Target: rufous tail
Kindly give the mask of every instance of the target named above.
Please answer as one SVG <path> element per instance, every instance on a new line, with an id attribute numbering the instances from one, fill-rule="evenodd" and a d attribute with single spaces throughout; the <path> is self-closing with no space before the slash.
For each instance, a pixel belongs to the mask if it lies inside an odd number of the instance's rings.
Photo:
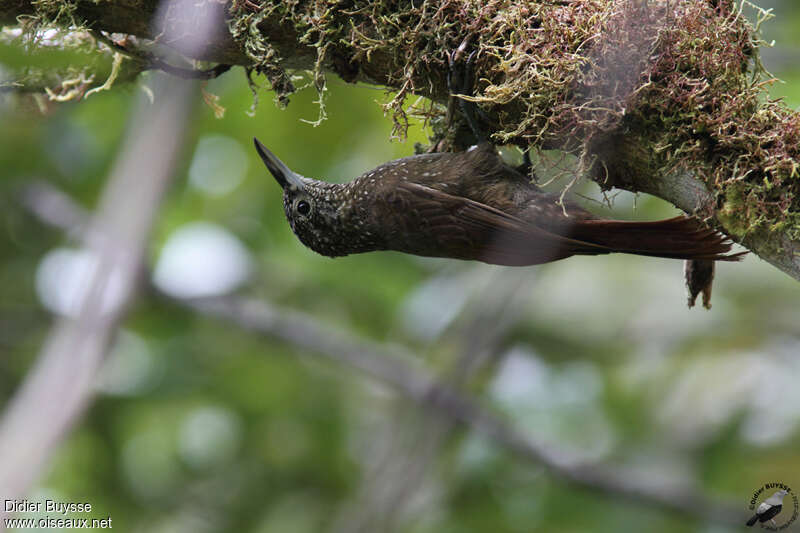
<path id="1" fill-rule="evenodd" d="M 678 259 L 699 260 L 740 261 L 747 252 L 729 254 L 733 243 L 722 234 L 706 227 L 698 220 L 683 216 L 651 222 L 630 222 L 606 220 L 594 220 L 582 221 L 570 227 L 568 237 L 606 247 L 612 252 Z"/>

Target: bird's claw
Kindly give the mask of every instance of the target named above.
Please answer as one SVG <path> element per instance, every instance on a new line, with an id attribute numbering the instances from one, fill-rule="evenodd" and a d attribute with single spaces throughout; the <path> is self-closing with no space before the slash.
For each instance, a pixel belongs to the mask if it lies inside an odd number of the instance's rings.
<path id="1" fill-rule="evenodd" d="M 462 64 L 461 58 L 469 45 L 469 38 L 466 38 L 459 47 L 448 54 L 448 87 L 451 97 L 456 99 L 463 115 L 478 143 L 487 142 L 488 136 L 479 123 L 478 114 L 484 120 L 488 119 L 476 103 L 463 98 L 472 96 L 474 87 L 474 63 L 478 54 L 477 50 L 472 50 Z"/>

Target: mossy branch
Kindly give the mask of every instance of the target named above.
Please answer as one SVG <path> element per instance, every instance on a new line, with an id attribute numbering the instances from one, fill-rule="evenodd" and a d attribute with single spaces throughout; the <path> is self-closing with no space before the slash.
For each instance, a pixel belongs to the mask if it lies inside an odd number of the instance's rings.
<path id="1" fill-rule="evenodd" d="M 403 103 L 407 95 L 418 94 L 442 104 L 448 99 L 446 54 L 466 41 L 477 54 L 475 99 L 490 117 L 494 140 L 537 148 L 557 148 L 577 155 L 579 171 L 604 186 L 652 193 L 706 220 L 800 281 L 800 116 L 782 103 L 768 100 L 764 87 L 769 81 L 758 60 L 758 31 L 740 12 L 749 3 L 726 0 L 416 0 L 402 2 L 245 0 L 192 2 L 195 10 L 227 10 L 228 26 L 208 38 L 209 47 L 200 59 L 243 66 L 266 75 L 282 100 L 293 91 L 289 70 L 311 69 L 317 89 L 324 90 L 324 72 L 333 72 L 348 82 L 363 81 L 388 87 L 395 95 L 388 105 L 398 126 L 404 125 Z M 0 22 L 22 15 L 51 19 L 68 7 L 69 18 L 94 29 L 158 39 L 161 29 L 148 26 L 158 3 L 151 0 L 90 1 L 86 0 L 13 0 L 0 6 Z M 161 43 L 185 52 L 181 38 Z"/>

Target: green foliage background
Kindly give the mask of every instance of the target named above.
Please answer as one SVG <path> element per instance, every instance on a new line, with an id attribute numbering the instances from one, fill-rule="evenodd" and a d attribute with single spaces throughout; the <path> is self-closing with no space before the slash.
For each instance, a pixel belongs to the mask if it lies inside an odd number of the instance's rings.
<path id="1" fill-rule="evenodd" d="M 366 338 L 409 346 L 428 367 L 446 369 L 464 348 L 458 335 L 494 283 L 521 275 L 525 302 L 513 327 L 496 347 L 498 363 L 469 387 L 498 412 L 545 441 L 609 463 L 645 468 L 655 480 L 685 473 L 707 492 L 747 504 L 754 489 L 773 480 L 800 487 L 800 393 L 800 285 L 757 258 L 719 267 L 712 311 L 686 310 L 680 262 L 632 257 L 575 258 L 522 271 L 380 252 L 331 260 L 313 254 L 296 241 L 284 219 L 279 190 L 250 147 L 255 135 L 294 169 L 305 175 L 342 182 L 391 158 L 409 155 L 425 135 L 418 124 L 405 143 L 389 142 L 391 126 L 376 103 L 387 99 L 381 89 L 329 80 L 328 120 L 315 128 L 301 121 L 317 119 L 316 93 L 309 89 L 294 96 L 287 110 L 278 110 L 263 92 L 254 118 L 247 114 L 252 98 L 243 75 L 236 69 L 207 85 L 227 111 L 221 120 L 205 104 L 197 107 L 180 167 L 156 225 L 149 253 L 152 267 L 176 229 L 201 220 L 218 225 L 239 240 L 250 254 L 253 275 L 239 291 L 309 314 Z M 412 407 L 385 388 L 279 342 L 270 342 L 160 298 L 144 294 L 136 300 L 116 345 L 124 376 L 139 376 L 128 389 L 99 393 L 96 402 L 66 442 L 31 497 L 92 503 L 97 518 L 112 517 L 114 528 L 123 531 L 239 531 L 293 533 L 329 530 L 355 496 L 376 450 L 398 438 L 391 428 L 422 428 Z M 0 95 L 0 395 L 5 404 L 33 362 L 53 320 L 36 295 L 37 271 L 49 250 L 76 245 L 38 221 L 20 206 L 19 189 L 33 180 L 48 180 L 86 207 L 94 206 L 120 145 L 137 86 L 128 84 L 40 114 L 29 100 Z M 578 490 L 477 437 L 455 430 L 443 440 L 421 481 L 421 501 L 396 520 L 401 532 L 554 531 L 721 531 L 725 529 L 590 490 Z M 246 179 L 228 194 L 212 196 L 189 184 L 187 177 L 197 143 L 216 135 L 235 140 L 246 154 Z M 768 2 L 781 16 L 766 25 L 766 38 L 778 38 L 778 47 L 765 53 L 767 67 L 787 82 L 772 89 L 792 106 L 800 104 L 799 38 L 800 8 L 793 1 Z M 643 219 L 669 216 L 675 211 L 659 200 L 622 194 L 615 201 L 614 216 Z M 514 380 L 515 369 L 532 380 L 528 391 Z M 441 320 L 444 333 L 425 336 L 426 327 Z M 589 185 L 580 192 L 596 195 Z"/>

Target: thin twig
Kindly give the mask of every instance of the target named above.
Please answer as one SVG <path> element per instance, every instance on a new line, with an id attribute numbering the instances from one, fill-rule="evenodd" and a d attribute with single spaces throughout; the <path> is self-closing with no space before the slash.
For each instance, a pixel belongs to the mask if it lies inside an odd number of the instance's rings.
<path id="1" fill-rule="evenodd" d="M 192 69 L 174 66 L 163 60 L 151 52 L 145 50 L 132 48 L 114 40 L 101 31 L 89 30 L 96 39 L 115 51 L 119 52 L 136 61 L 142 65 L 142 70 L 158 70 L 183 79 L 192 79 L 209 80 L 218 77 L 231 69 L 233 65 L 229 64 L 219 64 L 212 68 L 208 69 Z"/>
<path id="2" fill-rule="evenodd" d="M 213 79 L 221 75 L 231 69 L 233 65 L 227 64 L 220 64 L 212 68 L 204 70 L 190 69 L 172 66 L 155 56 L 152 56 L 146 66 L 150 70 L 159 70 L 177 77 L 184 79 L 197 79 L 206 80 Z"/>

